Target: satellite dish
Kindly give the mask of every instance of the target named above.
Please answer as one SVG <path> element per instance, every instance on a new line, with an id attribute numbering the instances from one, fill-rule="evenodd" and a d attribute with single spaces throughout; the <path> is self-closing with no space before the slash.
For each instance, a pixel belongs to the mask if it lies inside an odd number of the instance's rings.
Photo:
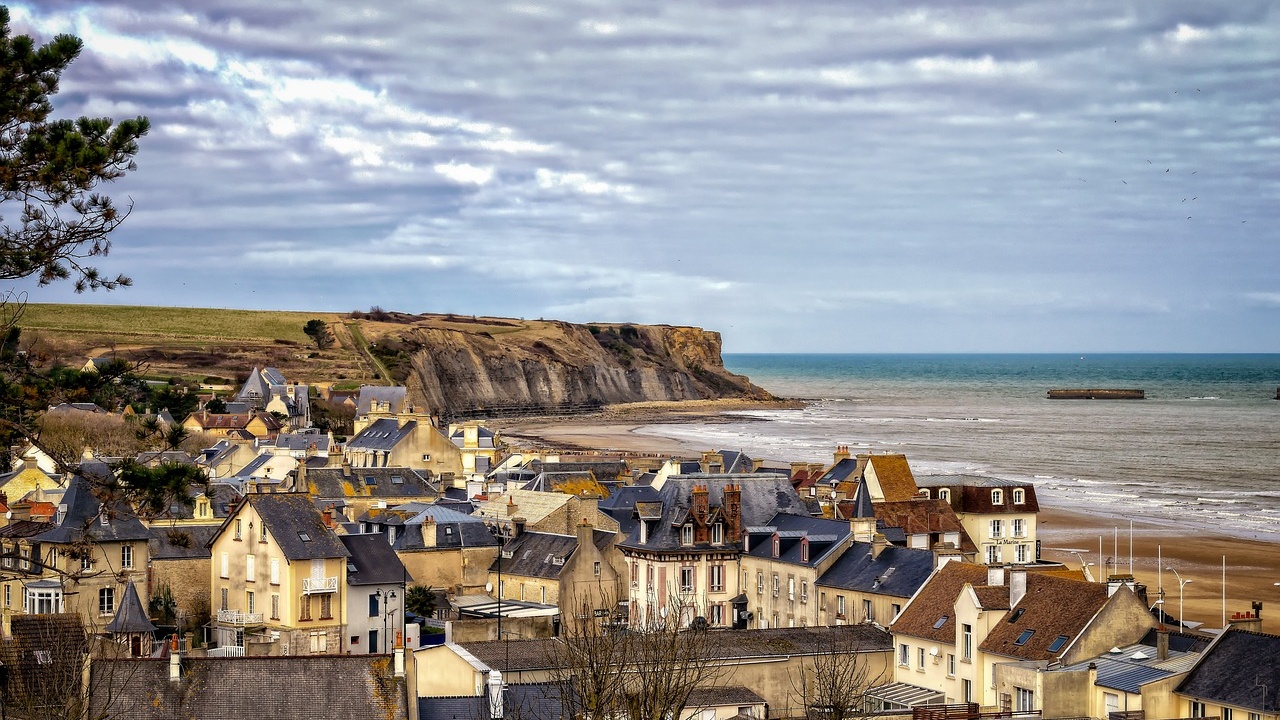
<path id="1" fill-rule="evenodd" d="M 493 586 L 492 582 L 487 582 L 485 586 L 486 592 L 492 592 L 493 590 Z"/>

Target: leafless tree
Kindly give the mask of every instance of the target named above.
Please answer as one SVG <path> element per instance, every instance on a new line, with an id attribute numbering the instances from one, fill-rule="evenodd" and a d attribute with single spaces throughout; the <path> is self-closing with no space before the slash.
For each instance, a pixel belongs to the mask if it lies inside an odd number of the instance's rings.
<path id="1" fill-rule="evenodd" d="M 884 669 L 874 671 L 867 654 L 881 648 L 868 646 L 858 626 L 840 626 L 822 629 L 815 637 L 813 653 L 802 658 L 799 668 L 789 675 L 794 695 L 801 700 L 808 720 L 852 720 L 869 716 L 867 701 L 867 691 L 887 681 Z"/>
<path id="2" fill-rule="evenodd" d="M 556 683 L 570 717 L 586 720 L 604 720 L 624 715 L 631 720 L 666 720 L 680 716 L 695 689 L 714 685 L 724 672 L 723 654 L 704 622 L 681 627 L 681 612 L 655 612 L 624 625 L 615 614 L 616 603 L 607 592 L 601 592 L 597 598 L 576 598 L 573 616 L 564 618 L 554 660 Z M 681 607 L 681 599 L 673 598 L 667 605 L 674 609 Z"/>

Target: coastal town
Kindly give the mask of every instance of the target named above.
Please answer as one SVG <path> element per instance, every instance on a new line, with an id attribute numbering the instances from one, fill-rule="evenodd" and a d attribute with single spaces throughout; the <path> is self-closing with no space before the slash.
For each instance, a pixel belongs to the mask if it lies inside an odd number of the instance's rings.
<path id="1" fill-rule="evenodd" d="M 1181 574 L 1165 590 L 1140 581 L 1119 562 L 1093 563 L 1080 551 L 1051 560 L 1041 539 L 1035 485 L 975 475 L 917 475 L 905 454 L 859 453 L 835 444 L 829 462 L 767 461 L 723 448 L 689 455 L 568 447 L 505 437 L 496 418 L 444 421 L 404 386 L 311 387 L 264 366 L 224 393 L 196 389 L 188 415 L 77 403 L 49 407 L 43 417 L 74 441 L 25 443 L 14 470 L 0 478 L 5 704 L 10 717 L 31 717 L 79 701 L 91 717 L 311 717 L 295 700 L 300 687 L 328 717 L 454 718 L 700 718 L 1000 717 L 1259 720 L 1276 716 L 1280 636 L 1262 632 L 1262 603 L 1234 609 L 1222 628 L 1183 616 Z M 137 466 L 181 477 L 181 490 L 158 507 L 110 495 L 128 469 Z M 104 452 L 111 425 L 142 429 L 167 440 L 127 458 Z M 321 405 L 349 410 L 350 433 L 316 425 Z M 90 359 L 81 372 L 105 371 L 111 359 Z"/>

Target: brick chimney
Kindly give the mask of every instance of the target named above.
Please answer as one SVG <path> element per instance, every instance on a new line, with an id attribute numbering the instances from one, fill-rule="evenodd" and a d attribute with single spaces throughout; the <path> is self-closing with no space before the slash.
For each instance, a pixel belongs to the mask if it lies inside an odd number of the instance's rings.
<path id="1" fill-rule="evenodd" d="M 1169 653 L 1169 630 L 1162 622 L 1157 629 L 1156 641 L 1157 661 L 1164 661 L 1168 659 Z"/>
<path id="2" fill-rule="evenodd" d="M 1228 627 L 1232 629 L 1258 632 L 1262 632 L 1262 625 L 1261 618 L 1250 611 L 1233 613 L 1228 622 Z"/>
<path id="3" fill-rule="evenodd" d="M 506 507 L 506 513 L 508 517 L 514 516 L 520 507 L 514 503 L 514 499 L 512 496 L 508 496 L 508 501 Z"/>
<path id="4" fill-rule="evenodd" d="M 851 457 L 849 449 L 847 445 L 838 445 L 834 454 L 834 462 L 838 463 L 843 460 L 847 460 Z"/>
<path id="5" fill-rule="evenodd" d="M 725 517 L 727 542 L 740 542 L 743 530 L 741 511 L 741 486 L 736 484 L 727 484 L 724 488 L 722 510 Z"/>
<path id="6" fill-rule="evenodd" d="M 695 485 L 692 490 L 691 495 L 691 509 L 694 517 L 698 523 L 705 524 L 709 511 L 709 492 L 706 485 Z"/>

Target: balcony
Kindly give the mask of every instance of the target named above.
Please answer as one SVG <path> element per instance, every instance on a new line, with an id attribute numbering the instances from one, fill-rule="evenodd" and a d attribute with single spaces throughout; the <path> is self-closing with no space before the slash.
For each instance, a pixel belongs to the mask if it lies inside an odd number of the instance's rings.
<path id="1" fill-rule="evenodd" d="M 338 591 L 338 576 L 332 576 L 330 577 L 315 577 L 303 578 L 302 583 L 302 590 L 303 594 L 329 593 Z"/>
<path id="2" fill-rule="evenodd" d="M 263 625 L 263 614 L 259 613 L 247 613 L 236 610 L 219 610 L 217 613 L 217 622 L 222 625 L 241 626 L 239 627 Z"/>

